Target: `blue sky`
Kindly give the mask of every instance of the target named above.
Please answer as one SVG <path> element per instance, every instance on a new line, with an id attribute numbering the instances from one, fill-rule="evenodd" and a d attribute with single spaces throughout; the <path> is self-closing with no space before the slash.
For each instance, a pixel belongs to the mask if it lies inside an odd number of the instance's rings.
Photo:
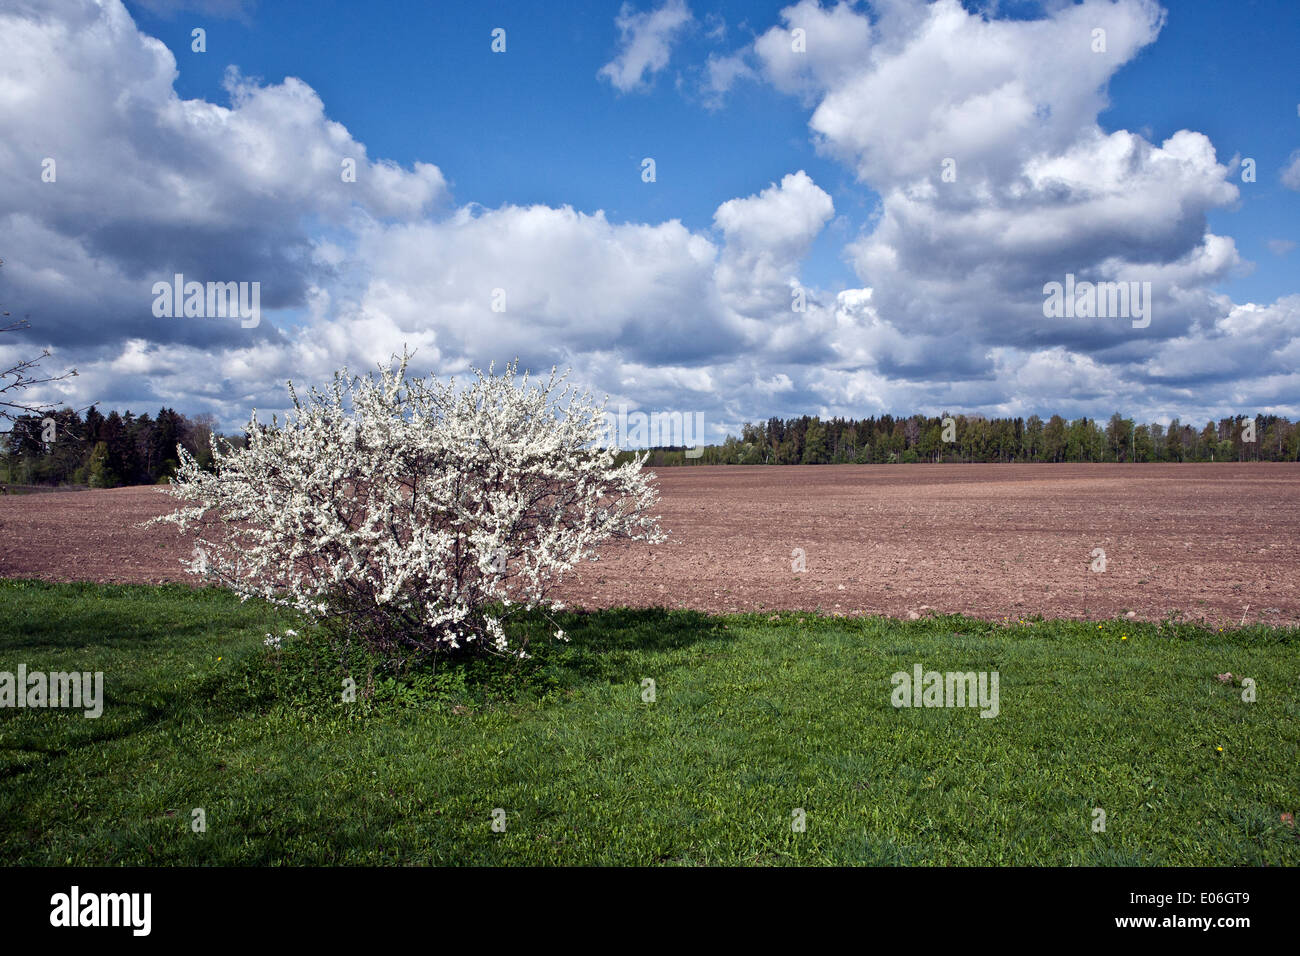
<path id="1" fill-rule="evenodd" d="M 849 232 L 861 229 L 878 197 L 839 165 L 819 156 L 807 132 L 807 112 L 796 98 L 746 86 L 722 108 L 709 110 L 677 88 L 710 53 L 728 52 L 776 22 L 782 2 L 717 3 L 695 10 L 699 23 L 683 38 L 671 64 L 646 93 L 624 94 L 596 81 L 596 73 L 617 51 L 616 2 L 579 2 L 562 4 L 389 2 L 369 5 L 325 0 L 259 4 L 242 20 L 139 9 L 139 22 L 171 48 L 182 69 L 176 88 L 180 95 L 224 102 L 221 81 L 228 61 L 267 81 L 300 76 L 322 95 L 332 118 L 346 125 L 374 154 L 400 162 L 435 161 L 447 176 L 457 199 L 490 205 L 540 203 L 606 211 L 612 220 L 641 221 L 678 218 L 693 229 L 708 229 L 717 204 L 775 182 L 791 169 L 803 168 L 832 196 Z M 1146 130 L 1159 139 L 1185 127 L 1209 134 L 1224 160 L 1237 152 L 1276 172 L 1296 147 L 1297 129 L 1267 118 L 1286 116 L 1300 96 L 1294 61 L 1300 46 L 1300 12 L 1292 0 L 1182 0 L 1172 4 L 1159 40 L 1118 72 L 1110 87 L 1112 105 L 1100 116 L 1104 128 Z M 1296 291 L 1296 265 L 1266 249 L 1265 239 L 1297 235 L 1300 195 L 1265 174 L 1237 206 L 1211 215 L 1213 228 L 1233 234 L 1257 268 L 1221 286 L 1234 297 L 1270 299 Z M 842 236 L 827 234 L 812 249 L 804 273 L 814 282 L 850 288 L 857 281 L 841 257 Z M 1043 13 L 1039 3 L 1001 4 L 1000 14 L 1032 19 Z M 640 160 L 654 155 L 660 174 L 653 188 L 640 181 Z M 193 25 L 208 29 L 209 54 L 190 52 Z M 507 56 L 490 51 L 490 31 L 507 28 Z M 709 14 L 725 23 L 725 34 L 709 37 Z M 988 11 L 991 4 L 965 2 L 966 9 Z"/>
<path id="2" fill-rule="evenodd" d="M 370 367 L 407 342 L 438 375 L 514 357 L 533 367 L 572 366 L 576 379 L 635 407 L 703 411 L 718 433 L 767 415 L 927 412 L 1108 414 L 1116 409 L 1162 420 L 1265 410 L 1300 417 L 1300 228 L 1300 81 L 1294 67 L 1300 24 L 1293 2 L 939 3 L 708 3 L 668 0 L 634 3 L 508 4 L 55 0 L 2 12 L 0 81 L 25 92 L 0 107 L 11 145 L 0 148 L 0 208 L 16 240 L 0 273 L 0 302 L 34 318 L 31 336 L 81 371 L 66 400 L 213 412 L 228 425 L 283 406 L 283 379 L 322 381 L 335 366 Z M 262 325 L 156 319 L 138 289 L 179 269 L 198 279 L 262 281 Z M 1069 272 L 1100 281 L 1153 282 L 1152 327 L 1116 321 L 1053 325 L 1042 316 L 1040 286 Z M 341 191 L 328 172 L 347 154 L 361 161 L 360 189 Z M 47 156 L 62 157 L 56 185 L 28 175 Z M 492 314 L 487 293 L 500 286 L 512 297 L 505 315 Z M 808 290 L 810 311 L 791 313 L 792 287 Z M 956 183 L 941 180 L 939 161 L 956 157 Z M 1241 157 L 1255 159 L 1257 181 L 1241 182 Z M 1107 49 L 1088 50 L 1096 25 L 1107 29 Z M 506 53 L 490 50 L 495 27 L 506 29 Z M 656 182 L 642 182 L 642 158 L 656 160 Z M 191 51 L 193 28 L 206 30 L 206 52 Z M 806 30 L 805 50 L 792 50 L 793 30 Z"/>
<path id="3" fill-rule="evenodd" d="M 807 113 L 793 97 L 765 95 L 758 87 L 743 89 L 722 109 L 709 109 L 677 89 L 677 82 L 712 53 L 726 52 L 752 38 L 757 24 L 773 24 L 783 3 L 722 4 L 712 11 L 726 20 L 725 38 L 710 38 L 701 22 L 683 37 L 675 61 L 646 92 L 625 94 L 597 80 L 597 71 L 618 52 L 617 3 L 588 2 L 549 6 L 532 3 L 466 5 L 399 2 L 362 6 L 343 2 L 262 4 L 247 22 L 208 20 L 209 55 L 190 53 L 193 17 L 142 15 L 141 21 L 173 51 L 183 70 L 176 88 L 183 96 L 225 101 L 222 81 L 227 61 L 211 54 L 226 45 L 237 50 L 242 71 L 276 82 L 288 74 L 305 79 L 329 105 L 330 116 L 346 126 L 377 155 L 408 165 L 418 159 L 439 164 L 459 202 L 568 205 L 589 213 L 601 208 L 615 221 L 658 221 L 677 218 L 692 229 L 708 229 L 719 202 L 758 190 L 800 167 L 845 204 L 845 214 L 861 222 L 876 198 L 840 166 L 817 155 L 807 133 Z M 810 260 L 813 272 L 851 285 L 854 281 L 833 240 L 822 243 Z M 505 56 L 490 51 L 491 30 L 499 26 L 508 30 Z M 658 175 L 654 185 L 641 182 L 641 160 L 654 156 Z"/>

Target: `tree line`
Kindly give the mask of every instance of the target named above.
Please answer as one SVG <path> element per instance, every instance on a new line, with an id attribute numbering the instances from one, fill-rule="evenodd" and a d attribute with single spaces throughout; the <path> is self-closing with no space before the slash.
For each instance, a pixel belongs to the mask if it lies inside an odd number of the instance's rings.
<path id="1" fill-rule="evenodd" d="M 190 418 L 164 406 L 157 415 L 110 412 L 107 417 L 91 406 L 84 416 L 67 407 L 40 415 L 20 415 L 13 417 L 11 431 L 0 435 L 0 479 L 8 483 L 31 485 L 78 485 L 101 488 L 158 483 L 172 476 L 178 466 L 177 445 L 183 446 L 206 467 L 210 465 L 214 418 L 208 414 Z"/>
<path id="2" fill-rule="evenodd" d="M 1141 462 L 1300 461 L 1300 424 L 1275 415 L 1226 417 L 1198 428 L 1174 418 L 1167 427 L 1159 423 L 1139 424 L 1116 413 L 1105 423 L 1091 418 L 989 418 L 980 415 L 843 418 L 797 417 L 742 425 L 741 434 L 701 449 L 652 448 L 648 463 L 653 467 L 704 464 L 798 464 L 950 462 Z M 0 481 L 13 484 L 106 487 L 160 483 L 173 475 L 178 464 L 176 446 L 183 445 L 205 468 L 210 467 L 214 418 L 208 414 L 191 418 L 164 406 L 155 417 L 112 411 L 106 417 L 91 406 L 83 417 L 71 408 L 14 418 L 11 432 L 0 434 Z M 243 435 L 229 438 L 240 446 Z"/>
<path id="3" fill-rule="evenodd" d="M 980 415 L 958 415 L 821 419 L 814 415 L 744 424 L 739 437 L 730 435 L 720 444 L 697 449 L 655 449 L 650 454 L 650 466 L 705 464 L 807 464 L 945 462 L 1141 462 L 1300 461 L 1300 426 L 1278 415 L 1238 416 L 1206 422 L 1203 428 L 1174 419 L 1166 426 L 1159 423 L 1139 423 L 1116 412 L 1107 422 L 1083 417 L 1071 421 L 1055 414 L 1045 421 L 1038 416 L 993 419 Z"/>

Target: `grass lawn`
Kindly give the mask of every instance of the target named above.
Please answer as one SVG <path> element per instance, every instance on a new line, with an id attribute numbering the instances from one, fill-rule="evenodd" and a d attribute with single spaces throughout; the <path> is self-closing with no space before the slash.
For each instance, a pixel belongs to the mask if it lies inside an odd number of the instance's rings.
<path id="1" fill-rule="evenodd" d="M 0 671 L 104 671 L 106 691 L 102 718 L 55 710 L 0 709 L 0 864 L 1048 864 L 1297 865 L 1300 833 L 1281 818 L 1300 810 L 1300 632 L 1252 627 L 1233 632 L 1130 622 L 981 622 L 954 616 L 910 621 L 626 610 L 560 616 L 573 644 L 559 647 L 541 639 L 554 626 L 537 619 L 533 661 L 441 669 L 435 678 L 379 683 L 375 696 L 343 704 L 341 673 L 319 653 L 263 648 L 265 632 L 296 626 L 281 612 L 210 589 L 0 582 Z M 1000 714 L 985 720 L 976 709 L 894 709 L 890 676 L 919 663 L 927 670 L 999 672 Z M 1256 703 L 1214 677 L 1225 670 L 1257 681 Z M 191 810 L 202 807 L 208 829 L 193 833 Z M 1092 832 L 1094 807 L 1106 810 L 1105 832 Z M 505 810 L 506 832 L 492 832 L 495 808 Z M 791 828 L 795 808 L 805 811 L 806 832 Z M 643 702 L 644 678 L 655 681 L 655 702 Z"/>

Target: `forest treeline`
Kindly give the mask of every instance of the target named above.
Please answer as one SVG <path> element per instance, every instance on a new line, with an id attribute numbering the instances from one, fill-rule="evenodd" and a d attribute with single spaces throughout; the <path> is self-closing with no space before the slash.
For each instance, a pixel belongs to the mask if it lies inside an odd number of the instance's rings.
<path id="1" fill-rule="evenodd" d="M 688 452 L 681 448 L 651 450 L 649 464 L 655 467 L 679 465 L 964 462 L 1131 462 L 1300 461 L 1300 424 L 1275 415 L 1224 418 L 1198 427 L 1174 419 L 1167 427 L 1157 423 L 1139 424 L 1116 413 L 1105 423 L 1091 418 L 989 418 L 977 415 L 846 418 L 821 419 L 812 415 L 743 425 L 740 436 L 728 436 L 723 443 Z M 66 408 L 44 417 L 24 416 L 15 420 L 12 431 L 0 436 L 0 481 L 13 484 L 106 487 L 157 483 L 170 477 L 178 466 L 176 445 L 183 445 L 205 468 L 211 464 L 212 416 L 188 417 L 165 407 L 155 416 L 88 410 L 85 416 Z M 241 445 L 244 436 L 232 436 L 232 444 Z"/>
<path id="2" fill-rule="evenodd" d="M 112 411 L 106 416 L 91 406 L 83 416 L 68 407 L 44 416 L 25 415 L 15 418 L 11 431 L 0 436 L 0 479 L 7 483 L 31 485 L 81 485 L 103 488 L 164 482 L 178 467 L 177 445 L 183 446 L 203 464 L 211 464 L 210 440 L 214 418 L 203 415 L 192 419 L 164 406 L 155 417 Z"/>
<path id="3" fill-rule="evenodd" d="M 1039 417 L 993 418 L 977 415 L 846 418 L 821 419 L 812 415 L 743 425 L 740 436 L 728 436 L 723 443 L 688 452 L 683 449 L 652 450 L 649 461 L 652 466 L 707 464 L 810 464 L 944 462 L 1129 462 L 1300 461 L 1300 426 L 1276 415 L 1237 416 L 1197 426 L 1174 419 L 1166 426 L 1159 423 L 1141 424 L 1116 412 L 1107 422 L 1083 417 L 1071 421 L 1055 414 L 1045 421 Z"/>

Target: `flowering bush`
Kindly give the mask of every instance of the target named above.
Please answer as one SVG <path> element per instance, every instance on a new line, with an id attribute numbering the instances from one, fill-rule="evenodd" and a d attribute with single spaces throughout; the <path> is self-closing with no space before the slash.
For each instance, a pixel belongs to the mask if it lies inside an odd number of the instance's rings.
<path id="1" fill-rule="evenodd" d="M 565 574 L 609 538 L 660 542 L 666 538 L 649 512 L 659 498 L 641 457 L 616 466 L 614 448 L 598 446 L 606 422 L 602 406 L 555 376 L 542 386 L 517 379 L 517 362 L 498 377 L 477 371 L 469 388 L 406 376 L 409 354 L 377 374 L 352 379 L 342 370 L 329 391 L 312 390 L 304 403 L 289 383 L 294 412 L 267 428 L 252 415 L 245 449 L 214 441 L 212 471 L 204 471 L 186 449 L 168 492 L 188 505 L 155 520 L 173 523 L 196 538 L 196 561 L 187 567 L 240 593 L 295 608 L 335 633 L 357 638 L 396 661 L 437 651 L 525 653 L 521 644 L 511 641 L 502 623 L 518 608 L 560 608 L 548 595 Z"/>

